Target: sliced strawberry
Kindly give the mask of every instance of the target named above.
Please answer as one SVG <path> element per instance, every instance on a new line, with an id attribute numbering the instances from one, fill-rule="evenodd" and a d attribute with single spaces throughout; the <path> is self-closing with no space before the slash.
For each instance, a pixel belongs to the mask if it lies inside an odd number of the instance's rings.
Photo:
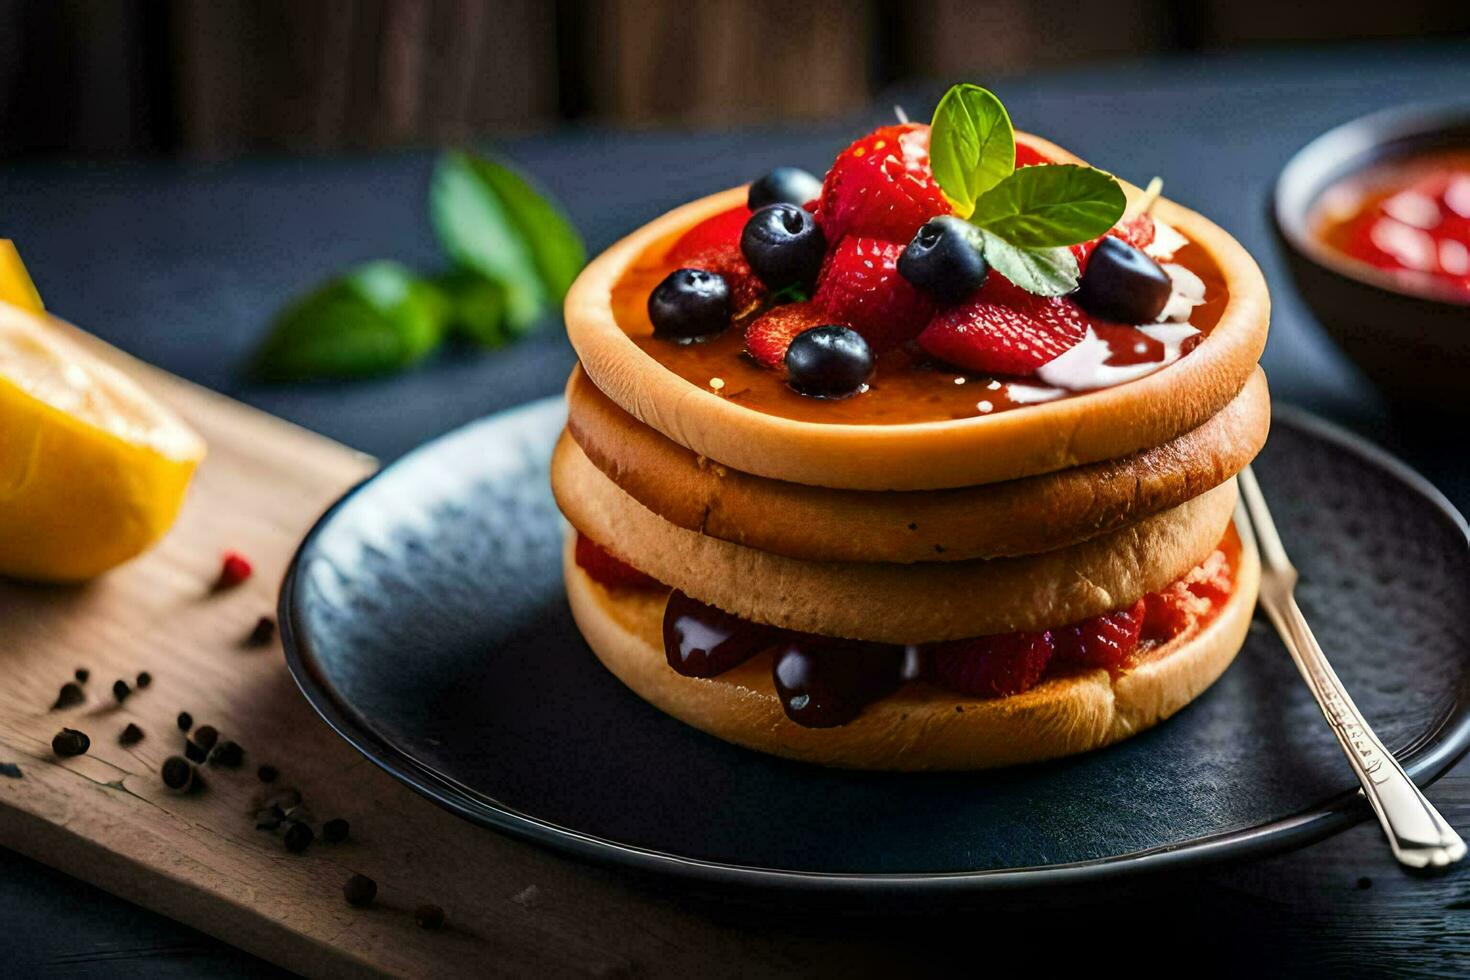
<path id="1" fill-rule="evenodd" d="M 747 326 L 745 334 L 745 347 L 748 354 L 763 366 L 775 370 L 783 370 L 785 354 L 792 340 L 807 329 L 834 322 L 819 311 L 814 303 L 804 302 L 776 306 L 755 319 Z"/>
<path id="2" fill-rule="evenodd" d="M 968 370 L 987 373 L 1027 376 L 1083 339 L 1090 319 L 1072 299 L 1040 297 L 1022 290 L 994 273 L 971 299 L 938 312 L 918 337 L 919 346 L 933 357 Z"/>
<path id="3" fill-rule="evenodd" d="M 1150 214 L 1142 213 L 1122 221 L 1108 233 L 1140 249 L 1145 248 L 1154 241 L 1155 233 L 1155 224 Z"/>
<path id="4" fill-rule="evenodd" d="M 676 241 L 667 254 L 667 260 L 678 268 L 695 268 L 717 273 L 724 278 L 731 292 L 732 307 L 736 316 L 750 312 L 765 296 L 766 288 L 753 274 L 739 247 L 740 236 L 751 212 L 743 205 L 713 216 L 692 227 Z"/>
<path id="5" fill-rule="evenodd" d="M 1125 667 L 1138 645 L 1145 617 L 1146 601 L 1140 598 L 1133 606 L 1087 619 L 1053 631 L 1056 658 L 1060 661 L 1076 665 L 1116 670 Z"/>
<path id="6" fill-rule="evenodd" d="M 863 336 L 875 351 L 890 349 L 911 340 L 924 328 L 933 312 L 933 303 L 897 272 L 896 263 L 905 245 L 880 239 L 849 237 L 841 240 L 827 256 L 812 303 L 831 321 L 848 324 Z"/>
<path id="7" fill-rule="evenodd" d="M 1043 631 L 1000 634 L 931 645 L 926 652 L 926 676 L 935 684 L 960 693 L 981 698 L 1003 697 L 1020 693 L 1034 686 L 1041 678 L 1054 653 L 1051 633 Z"/>
<path id="8" fill-rule="evenodd" d="M 657 580 L 618 558 L 585 535 L 577 533 L 574 556 L 576 564 L 594 580 L 605 586 L 627 588 L 654 588 L 660 586 Z"/>
<path id="9" fill-rule="evenodd" d="M 676 241 L 667 254 L 668 261 L 679 267 L 689 267 L 689 261 L 695 257 L 708 252 L 733 247 L 738 251 L 739 240 L 745 224 L 752 213 L 744 206 L 738 206 L 710 217 L 691 227 Z"/>
<path id="10" fill-rule="evenodd" d="M 852 144 L 840 153 L 825 178 L 816 215 L 829 244 L 850 235 L 880 238 L 906 245 L 924 221 L 952 210 L 932 175 L 929 163 L 929 127 L 912 123 L 882 127 Z"/>
<path id="11" fill-rule="evenodd" d="M 1147 214 L 1139 214 L 1120 222 L 1103 237 L 1112 236 L 1141 249 L 1152 243 L 1156 230 L 1152 217 Z M 1070 247 L 1081 268 L 1085 270 L 1088 258 L 1102 237 L 1071 246 Z"/>

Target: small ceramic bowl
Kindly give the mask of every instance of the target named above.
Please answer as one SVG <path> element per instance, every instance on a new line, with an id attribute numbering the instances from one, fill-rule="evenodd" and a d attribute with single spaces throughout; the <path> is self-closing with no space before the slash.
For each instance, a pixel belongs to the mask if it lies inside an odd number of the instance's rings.
<path id="1" fill-rule="evenodd" d="M 1309 218 L 1321 195 L 1337 182 L 1372 165 L 1425 151 L 1470 148 L 1470 104 L 1404 107 L 1371 114 L 1332 129 L 1307 144 L 1292 157 L 1276 180 L 1273 204 L 1275 225 L 1298 291 L 1329 334 L 1366 374 L 1394 400 L 1470 415 L 1470 305 L 1447 288 L 1409 285 L 1390 274 L 1337 252 L 1314 236 Z"/>

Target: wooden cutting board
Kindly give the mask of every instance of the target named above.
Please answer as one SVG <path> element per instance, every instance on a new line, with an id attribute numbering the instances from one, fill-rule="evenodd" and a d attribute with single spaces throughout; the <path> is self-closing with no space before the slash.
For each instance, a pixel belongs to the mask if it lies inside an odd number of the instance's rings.
<path id="1" fill-rule="evenodd" d="M 286 671 L 277 643 L 250 649 L 243 642 L 261 615 L 273 614 L 280 580 L 299 539 L 329 503 L 376 466 L 369 457 L 144 365 L 63 324 L 57 325 L 134 375 L 194 425 L 211 447 L 177 525 L 157 549 L 95 582 L 75 588 L 0 583 L 0 762 L 19 765 L 21 778 L 0 778 L 0 844 L 290 968 L 311 975 L 599 975 L 634 973 L 721 975 L 843 969 L 843 964 L 873 966 L 875 957 L 848 943 L 809 941 L 798 954 L 734 921 L 721 922 L 661 895 L 662 883 L 627 880 L 467 824 L 411 792 L 363 759 L 313 714 Z M 279 787 L 297 787 L 318 823 L 338 815 L 351 821 L 351 840 L 288 853 L 279 835 L 254 829 L 261 762 L 280 768 Z M 205 766 L 206 789 L 188 796 L 169 792 L 158 777 L 162 761 L 183 749 L 175 718 L 182 710 L 245 747 L 246 763 L 238 771 Z M 210 591 L 225 549 L 239 550 L 254 563 L 255 575 L 240 588 L 216 594 Z M 341 888 L 351 873 L 365 873 L 379 884 L 378 903 L 366 911 L 346 905 Z M 79 666 L 91 671 L 84 706 L 50 711 L 59 688 Z M 90 753 L 63 760 L 51 754 L 51 738 L 64 725 L 90 735 Z M 450 926 L 436 933 L 417 928 L 412 911 L 423 902 L 443 906 Z M 111 693 L 112 683 L 147 670 L 154 682 L 118 706 Z M 117 736 L 130 721 L 145 730 L 143 742 L 122 748 Z"/>

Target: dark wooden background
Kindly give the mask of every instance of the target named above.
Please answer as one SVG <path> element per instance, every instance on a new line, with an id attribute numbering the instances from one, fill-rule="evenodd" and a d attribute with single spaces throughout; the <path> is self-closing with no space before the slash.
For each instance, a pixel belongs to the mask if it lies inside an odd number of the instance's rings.
<path id="1" fill-rule="evenodd" d="M 570 120 L 641 126 L 809 119 L 864 107 L 882 87 L 914 78 L 991 79 L 1010 72 L 1158 52 L 1185 52 L 1292 41 L 1470 33 L 1470 4 L 1462 0 L 1394 0 L 1388 3 L 1259 0 L 650 0 L 0 0 L 0 154 L 231 156 L 249 152 L 304 152 L 437 143 L 546 128 Z"/>

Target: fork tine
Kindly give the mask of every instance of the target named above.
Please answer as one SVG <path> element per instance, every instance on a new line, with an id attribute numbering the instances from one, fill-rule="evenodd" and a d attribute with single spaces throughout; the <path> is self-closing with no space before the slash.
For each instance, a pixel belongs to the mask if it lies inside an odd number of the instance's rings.
<path id="1" fill-rule="evenodd" d="M 1293 567 L 1285 551 L 1272 517 L 1250 465 L 1246 465 L 1237 475 L 1242 499 L 1249 514 L 1250 522 L 1254 531 L 1263 563 L 1272 570 L 1285 570 Z"/>

